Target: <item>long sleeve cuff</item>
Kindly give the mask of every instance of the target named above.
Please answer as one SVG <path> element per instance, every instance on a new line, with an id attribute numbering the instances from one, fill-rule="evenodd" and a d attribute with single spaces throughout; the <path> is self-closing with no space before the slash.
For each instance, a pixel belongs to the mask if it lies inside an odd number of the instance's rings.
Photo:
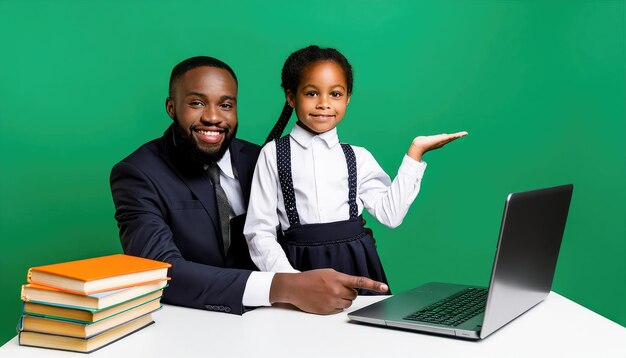
<path id="1" fill-rule="evenodd" d="M 422 161 L 417 161 L 406 154 L 405 154 L 403 158 L 402 162 L 398 171 L 398 174 L 401 174 L 410 176 L 415 177 L 416 181 L 420 181 L 423 176 L 428 163 Z"/>
<path id="2" fill-rule="evenodd" d="M 242 300 L 242 304 L 248 307 L 267 306 L 271 306 L 270 299 L 270 290 L 273 278 L 275 274 L 274 272 L 265 272 L 253 271 L 250 275 L 247 281 Z"/>

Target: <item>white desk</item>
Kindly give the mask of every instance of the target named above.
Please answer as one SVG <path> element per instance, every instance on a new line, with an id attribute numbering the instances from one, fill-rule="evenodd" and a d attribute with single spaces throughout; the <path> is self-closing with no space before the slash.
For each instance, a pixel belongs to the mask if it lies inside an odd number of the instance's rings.
<path id="1" fill-rule="evenodd" d="M 461 352 L 468 357 L 626 357 L 626 328 L 619 325 L 553 292 L 545 301 L 482 341 L 470 341 L 369 326 L 350 322 L 345 313 L 329 316 L 312 315 L 288 308 L 269 307 L 257 309 L 242 316 L 165 305 L 162 310 L 154 314 L 156 323 L 142 330 L 89 355 L 95 357 L 270 357 L 273 351 L 275 357 L 378 357 L 448 357 Z M 77 353 L 19 346 L 15 337 L 0 348 L 0 357 L 79 357 Z M 379 297 L 359 297 L 349 310 L 360 308 L 381 298 Z"/>

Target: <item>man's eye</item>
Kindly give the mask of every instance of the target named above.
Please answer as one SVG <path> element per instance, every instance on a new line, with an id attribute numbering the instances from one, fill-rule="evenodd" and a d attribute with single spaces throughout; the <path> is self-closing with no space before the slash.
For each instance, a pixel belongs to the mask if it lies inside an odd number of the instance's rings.
<path id="1" fill-rule="evenodd" d="M 195 107 L 203 106 L 204 104 L 203 102 L 196 100 L 189 102 L 189 104 L 190 106 Z"/>
<path id="2" fill-rule="evenodd" d="M 219 106 L 224 109 L 229 109 L 233 108 L 233 105 L 230 103 L 224 103 Z"/>

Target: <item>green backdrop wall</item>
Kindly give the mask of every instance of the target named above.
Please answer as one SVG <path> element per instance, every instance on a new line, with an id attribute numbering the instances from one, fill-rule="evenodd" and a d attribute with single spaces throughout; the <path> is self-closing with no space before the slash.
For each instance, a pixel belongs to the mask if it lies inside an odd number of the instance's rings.
<path id="1" fill-rule="evenodd" d="M 368 148 L 392 177 L 414 135 L 467 130 L 471 135 L 425 157 L 429 164 L 420 195 L 400 228 L 389 230 L 371 220 L 391 283 L 397 292 L 429 280 L 488 284 L 505 196 L 508 192 L 569 183 L 576 185 L 553 290 L 618 323 L 626 325 L 626 199 L 625 102 L 626 33 L 624 1 L 314 1 L 302 6 L 290 1 L 58 1 L 0 1 L 0 152 L 0 241 L 0 344 L 13 337 L 20 310 L 20 287 L 30 266 L 121 252 L 108 184 L 109 168 L 141 144 L 160 135 L 171 122 L 163 109 L 170 69 L 181 60 L 198 54 L 213 55 L 232 65 L 240 79 L 240 137 L 261 143 L 284 103 L 278 80 L 282 63 L 291 51 L 310 44 L 337 47 L 353 62 L 356 84 L 347 116 L 338 128 L 342 140 Z"/>

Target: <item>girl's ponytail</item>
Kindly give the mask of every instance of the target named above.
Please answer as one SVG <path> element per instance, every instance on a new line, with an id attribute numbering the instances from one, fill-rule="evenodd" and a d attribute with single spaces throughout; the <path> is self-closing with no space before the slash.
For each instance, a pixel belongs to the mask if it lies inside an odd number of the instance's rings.
<path id="1" fill-rule="evenodd" d="M 276 123 L 270 132 L 264 144 L 266 144 L 276 139 L 280 138 L 290 119 L 293 111 L 293 108 L 286 101 L 282 111 L 282 112 Z"/>

